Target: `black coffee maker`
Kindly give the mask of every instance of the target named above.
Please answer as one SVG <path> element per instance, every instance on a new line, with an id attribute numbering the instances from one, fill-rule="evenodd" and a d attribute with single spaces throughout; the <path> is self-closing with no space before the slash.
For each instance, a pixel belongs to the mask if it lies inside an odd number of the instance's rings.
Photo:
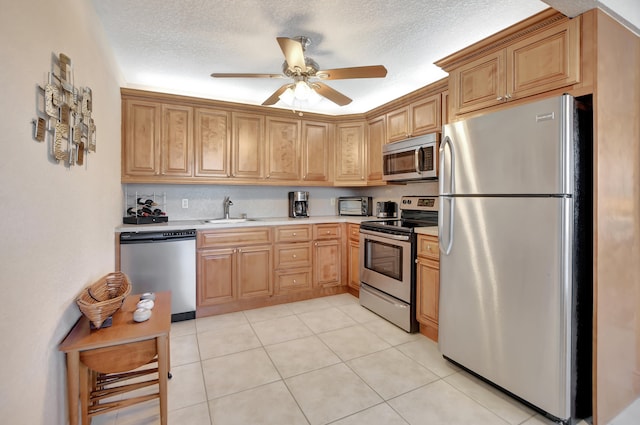
<path id="1" fill-rule="evenodd" d="M 289 203 L 289 217 L 296 218 L 301 218 L 308 217 L 308 208 L 309 192 L 301 191 L 297 191 L 288 193 Z"/>

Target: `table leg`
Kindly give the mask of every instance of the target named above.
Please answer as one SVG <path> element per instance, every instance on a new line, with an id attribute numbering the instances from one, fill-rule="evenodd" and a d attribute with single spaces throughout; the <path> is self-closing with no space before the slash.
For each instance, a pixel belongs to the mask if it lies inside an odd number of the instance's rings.
<path id="1" fill-rule="evenodd" d="M 169 364 L 169 354 L 168 335 L 162 335 L 157 337 L 158 369 L 160 403 L 160 411 L 161 425 L 167 425 L 168 421 L 167 385 Z"/>
<path id="2" fill-rule="evenodd" d="M 79 388 L 79 351 L 71 351 L 66 353 L 67 371 L 68 406 L 69 412 L 68 411 L 69 419 L 69 425 L 78 425 L 78 410 Z"/>
<path id="3" fill-rule="evenodd" d="M 90 390 L 89 386 L 90 372 L 87 366 L 81 363 L 79 366 L 80 395 L 80 399 L 82 424 L 85 425 L 89 424 L 89 417 L 88 413 L 89 407 L 89 398 Z"/>

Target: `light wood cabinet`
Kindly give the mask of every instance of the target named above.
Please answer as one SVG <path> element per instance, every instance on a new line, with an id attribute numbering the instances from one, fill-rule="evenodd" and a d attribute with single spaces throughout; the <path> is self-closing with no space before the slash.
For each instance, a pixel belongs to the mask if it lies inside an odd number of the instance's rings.
<path id="1" fill-rule="evenodd" d="M 162 127 L 160 153 L 161 154 L 160 169 L 160 174 L 164 176 L 172 176 L 189 177 L 193 175 L 192 169 L 193 163 L 193 108 L 185 106 L 169 105 L 162 105 Z"/>
<path id="2" fill-rule="evenodd" d="M 331 182 L 332 156 L 332 140 L 330 136 L 330 126 L 328 123 L 307 121 L 302 121 L 302 180 L 306 182 Z"/>
<path id="3" fill-rule="evenodd" d="M 275 293 L 280 294 L 291 293 L 305 291 L 312 289 L 312 260 L 313 252 L 311 239 L 312 237 L 312 229 L 310 225 L 294 225 L 290 226 L 282 226 L 276 227 L 274 231 L 276 244 L 274 249 L 275 265 L 274 279 L 275 281 Z"/>
<path id="4" fill-rule="evenodd" d="M 410 103 L 409 105 L 390 112 L 386 114 L 387 128 L 387 142 L 399 141 L 404 139 L 434 132 L 439 132 L 441 129 L 441 95 L 438 93 Z"/>
<path id="5" fill-rule="evenodd" d="M 265 117 L 261 115 L 233 112 L 232 115 L 232 165 L 231 170 L 232 177 L 238 178 L 257 179 L 264 179 L 264 174 L 265 136 L 264 138 Z"/>
<path id="6" fill-rule="evenodd" d="M 360 274 L 359 276 L 360 269 L 359 238 L 359 225 L 350 223 L 347 226 L 348 239 L 347 244 L 348 279 L 347 283 L 349 287 L 356 291 L 359 291 L 360 283 Z"/>
<path id="7" fill-rule="evenodd" d="M 493 49 L 484 45 L 480 47 L 488 53 L 480 55 L 474 54 L 474 46 L 436 63 L 450 73 L 450 110 L 453 116 L 450 118 L 511 101 L 570 86 L 579 82 L 581 78 L 581 60 L 580 41 L 581 23 L 580 18 L 559 20 L 552 15 L 542 29 L 532 32 L 523 28 L 522 34 L 506 35 L 504 40 L 497 38 L 489 46 L 496 45 Z"/>
<path id="8" fill-rule="evenodd" d="M 122 178 L 129 176 L 155 176 L 159 174 L 160 168 L 161 109 L 159 103 L 136 100 L 123 100 L 123 125 L 122 154 Z"/>
<path id="9" fill-rule="evenodd" d="M 270 227 L 257 227 L 253 228 L 237 228 L 197 232 L 197 305 L 200 307 L 232 302 L 239 300 L 260 297 L 267 297 L 273 294 L 273 282 L 272 278 L 273 262 L 272 233 Z"/>
<path id="10" fill-rule="evenodd" d="M 430 338 L 436 341 L 438 340 L 438 319 L 439 297 L 439 254 L 438 241 L 437 237 L 426 235 L 418 235 L 417 259 L 416 262 L 417 302 L 416 315 L 421 327 L 421 332 Z"/>
<path id="11" fill-rule="evenodd" d="M 336 129 L 336 133 L 335 178 L 334 178 L 336 185 L 362 185 L 366 184 L 365 168 L 365 123 L 361 121 L 358 122 L 337 124 Z"/>
<path id="12" fill-rule="evenodd" d="M 322 287 L 337 286 L 342 284 L 342 260 L 343 256 L 342 241 L 342 226 L 337 223 L 329 223 L 325 224 L 317 224 L 313 225 L 313 233 L 314 237 L 313 248 L 313 283 L 314 287 Z"/>
<path id="13" fill-rule="evenodd" d="M 230 177 L 230 150 L 229 113 L 223 110 L 208 108 L 196 108 L 195 111 L 195 177 L 220 177 L 225 178 Z"/>
<path id="14" fill-rule="evenodd" d="M 383 168 L 382 147 L 386 142 L 386 120 L 385 116 L 380 116 L 380 117 L 370 120 L 367 125 L 368 129 L 367 148 L 367 184 L 383 183 Z"/>
<path id="15" fill-rule="evenodd" d="M 266 166 L 267 170 L 266 178 L 274 180 L 284 180 L 295 181 L 300 179 L 300 121 L 293 119 L 284 119 L 267 117 L 266 121 L 267 131 L 267 162 Z"/>

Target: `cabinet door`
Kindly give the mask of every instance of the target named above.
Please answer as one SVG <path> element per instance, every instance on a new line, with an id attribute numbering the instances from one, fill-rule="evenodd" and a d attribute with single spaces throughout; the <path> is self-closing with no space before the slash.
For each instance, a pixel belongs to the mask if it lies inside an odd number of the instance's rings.
<path id="1" fill-rule="evenodd" d="M 336 166 L 335 175 L 335 183 L 354 183 L 365 184 L 364 155 L 364 122 L 357 123 L 346 123 L 337 125 L 336 155 L 335 162 Z"/>
<path id="2" fill-rule="evenodd" d="M 506 48 L 507 84 L 507 92 L 512 99 L 524 97 L 567 86 L 580 81 L 580 19 L 576 18 L 550 28 L 536 35 L 529 37 Z"/>
<path id="3" fill-rule="evenodd" d="M 234 281 L 235 273 L 235 250 L 231 248 L 215 249 L 199 250 L 197 256 L 197 302 L 198 306 L 213 305 L 233 301 L 237 298 L 236 286 Z"/>
<path id="4" fill-rule="evenodd" d="M 123 111 L 123 122 L 124 132 L 122 154 L 122 176 L 153 176 L 159 174 L 160 162 L 161 106 L 157 103 L 141 101 L 125 100 Z"/>
<path id="5" fill-rule="evenodd" d="M 387 127 L 387 142 L 392 142 L 402 140 L 409 136 L 409 122 L 410 116 L 408 107 L 403 107 L 403 108 L 390 112 L 386 115 Z"/>
<path id="6" fill-rule="evenodd" d="M 505 58 L 505 52 L 503 50 L 484 56 L 460 67 L 450 73 L 451 82 L 449 87 L 455 90 L 451 93 L 457 114 L 461 114 L 501 103 L 506 93 Z"/>
<path id="7" fill-rule="evenodd" d="M 359 241 L 349 239 L 348 244 L 348 285 L 353 288 L 359 290 L 360 285 L 359 266 L 360 266 L 359 259 Z"/>
<path id="8" fill-rule="evenodd" d="M 248 298 L 266 296 L 271 296 L 273 293 L 272 276 L 273 271 L 272 250 L 272 245 L 263 245 L 261 246 L 242 247 L 237 249 L 237 282 L 239 298 Z"/>
<path id="9" fill-rule="evenodd" d="M 264 160 L 264 116 L 251 114 L 237 113 L 232 113 L 232 176 L 238 178 L 262 179 L 264 176 L 263 166 Z"/>
<path id="10" fill-rule="evenodd" d="M 341 245 L 340 240 L 322 240 L 314 242 L 314 260 L 313 264 L 314 282 L 314 286 L 319 287 L 337 286 L 341 284 Z"/>
<path id="11" fill-rule="evenodd" d="M 204 108 L 197 108 L 195 111 L 195 175 L 199 177 L 230 177 L 230 145 L 229 122 L 229 113 L 221 110 Z"/>
<path id="12" fill-rule="evenodd" d="M 450 123 L 449 122 L 449 92 L 450 91 L 446 90 L 441 93 L 441 123 L 442 125 Z"/>
<path id="13" fill-rule="evenodd" d="M 377 182 L 382 182 L 383 167 L 382 150 L 383 143 L 386 143 L 385 126 L 385 117 L 382 116 L 373 120 L 369 121 L 368 126 L 367 155 L 367 163 L 368 167 L 367 180 L 368 183 Z"/>
<path id="14" fill-rule="evenodd" d="M 290 120 L 267 117 L 267 139 L 268 143 L 267 156 L 267 173 L 266 178 L 274 180 L 299 180 L 300 176 L 300 140 L 300 124 L 299 120 Z"/>
<path id="15" fill-rule="evenodd" d="M 417 264 L 417 273 L 416 277 L 417 285 L 417 319 L 426 329 L 426 335 L 437 341 L 438 317 L 439 293 L 439 271 L 438 262 L 431 260 L 418 257 Z"/>
<path id="16" fill-rule="evenodd" d="M 411 137 L 441 131 L 441 96 L 439 93 L 413 103 L 410 106 L 411 122 L 410 135 Z"/>
<path id="17" fill-rule="evenodd" d="M 329 130 L 329 124 L 325 123 L 316 122 L 302 121 L 302 179 L 305 181 L 326 182 L 330 181 L 331 149 Z"/>
<path id="18" fill-rule="evenodd" d="M 161 162 L 161 174 L 168 176 L 184 176 L 188 177 L 192 176 L 193 158 L 193 109 L 190 107 L 171 105 L 162 105 L 162 112 Z"/>

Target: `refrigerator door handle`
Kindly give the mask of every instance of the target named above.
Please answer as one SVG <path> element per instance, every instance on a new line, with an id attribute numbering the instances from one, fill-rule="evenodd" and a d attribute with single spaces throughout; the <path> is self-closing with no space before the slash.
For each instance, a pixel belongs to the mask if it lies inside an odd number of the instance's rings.
<path id="1" fill-rule="evenodd" d="M 443 174 L 439 180 L 439 190 L 440 194 L 453 194 L 455 185 L 454 179 L 455 173 L 455 153 L 453 144 L 449 136 L 445 136 L 445 137 L 440 146 L 439 151 L 439 161 L 440 159 L 439 168 L 440 172 L 446 169 L 445 166 L 445 151 L 447 146 L 449 146 L 450 154 L 450 167 L 448 171 L 448 177 Z M 444 188 L 445 183 L 448 179 L 449 184 L 448 191 L 445 192 Z"/>
<path id="2" fill-rule="evenodd" d="M 448 207 L 448 215 L 446 211 L 438 215 L 439 225 L 439 242 L 440 250 L 443 255 L 449 255 L 452 248 L 454 232 L 454 220 L 455 198 L 446 196 L 441 199 L 443 201 L 442 207 L 446 210 Z M 445 222 L 445 217 L 449 218 L 446 224 Z"/>

